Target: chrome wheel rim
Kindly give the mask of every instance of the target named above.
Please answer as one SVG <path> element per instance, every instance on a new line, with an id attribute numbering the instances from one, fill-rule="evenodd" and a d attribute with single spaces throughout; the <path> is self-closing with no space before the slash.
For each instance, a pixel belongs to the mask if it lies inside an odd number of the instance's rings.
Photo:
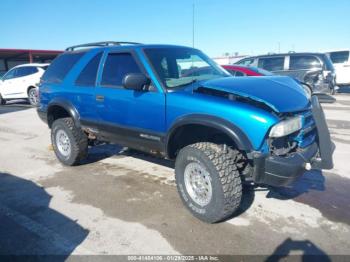
<path id="1" fill-rule="evenodd" d="M 36 90 L 33 88 L 29 90 L 29 99 L 31 104 L 36 105 L 37 105 L 38 101 L 38 98 Z"/>
<path id="2" fill-rule="evenodd" d="M 65 157 L 69 157 L 69 156 L 71 153 L 71 144 L 69 138 L 67 134 L 64 130 L 58 130 L 56 134 L 56 143 L 59 153 Z"/>
<path id="3" fill-rule="evenodd" d="M 209 174 L 206 170 L 201 164 L 194 162 L 187 164 L 184 173 L 184 180 L 186 189 L 189 195 L 193 201 L 197 204 L 201 206 L 206 206 L 211 201 L 212 195 L 212 190 L 211 179 Z"/>

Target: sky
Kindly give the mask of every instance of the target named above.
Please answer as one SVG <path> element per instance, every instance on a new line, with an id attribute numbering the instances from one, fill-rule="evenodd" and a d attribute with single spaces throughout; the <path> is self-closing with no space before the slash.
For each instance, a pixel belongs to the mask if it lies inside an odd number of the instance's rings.
<path id="1" fill-rule="evenodd" d="M 269 52 L 308 51 L 325 51 L 331 49 L 350 49 L 350 0 L 344 0 L 237 0 L 80 0 L 1 0 L 0 7 L 1 12 L 0 19 L 1 26 L 0 43 L 0 48 L 17 48 L 61 50 L 69 46 L 84 43 L 109 40 L 118 41 L 130 41 L 154 44 L 174 44 L 192 46 L 193 3 L 195 7 L 194 26 L 195 31 L 194 46 L 213 57 L 221 56 L 225 53 L 236 53 L 250 55 L 264 54 Z"/>

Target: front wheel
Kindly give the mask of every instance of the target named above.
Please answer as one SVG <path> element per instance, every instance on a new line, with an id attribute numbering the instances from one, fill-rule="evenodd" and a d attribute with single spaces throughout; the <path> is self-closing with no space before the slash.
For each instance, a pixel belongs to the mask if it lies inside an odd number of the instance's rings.
<path id="1" fill-rule="evenodd" d="M 88 140 L 86 135 L 81 129 L 76 127 L 72 118 L 61 118 L 53 122 L 51 132 L 51 139 L 54 151 L 58 159 L 65 165 L 71 166 L 79 164 L 82 159 L 86 158 L 88 149 Z"/>
<path id="2" fill-rule="evenodd" d="M 202 143 L 191 144 L 180 150 L 176 160 L 175 169 L 175 174 L 178 191 L 183 202 L 193 215 L 201 220 L 209 223 L 213 223 L 221 221 L 229 217 L 236 211 L 240 204 L 242 195 L 242 188 L 240 175 L 238 166 L 241 156 L 239 152 L 224 145 L 219 145 L 211 143 Z"/>

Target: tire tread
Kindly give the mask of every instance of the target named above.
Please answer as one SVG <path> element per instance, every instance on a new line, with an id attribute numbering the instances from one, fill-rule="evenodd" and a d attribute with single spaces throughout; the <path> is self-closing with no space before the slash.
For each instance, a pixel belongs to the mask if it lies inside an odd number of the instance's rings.
<path id="1" fill-rule="evenodd" d="M 243 160 L 243 155 L 237 150 L 231 148 L 225 145 L 220 145 L 212 143 L 206 142 L 200 142 L 187 146 L 201 151 L 202 151 L 206 156 L 212 163 L 217 171 L 224 195 L 224 200 L 223 207 L 220 214 L 217 214 L 215 218 L 208 222 L 213 223 L 224 220 L 230 216 L 236 211 L 239 206 L 241 202 L 242 192 L 242 187 L 239 168 L 239 162 Z"/>
<path id="2" fill-rule="evenodd" d="M 52 126 L 62 123 L 61 124 L 68 128 L 72 135 L 75 141 L 71 141 L 73 159 L 68 163 L 68 162 L 63 164 L 65 164 L 73 166 L 79 164 L 80 162 L 81 161 L 87 157 L 88 141 L 88 140 L 85 134 L 81 129 L 76 127 L 73 119 L 69 117 L 65 118 L 56 119 Z M 54 143 L 54 141 L 51 142 Z"/>

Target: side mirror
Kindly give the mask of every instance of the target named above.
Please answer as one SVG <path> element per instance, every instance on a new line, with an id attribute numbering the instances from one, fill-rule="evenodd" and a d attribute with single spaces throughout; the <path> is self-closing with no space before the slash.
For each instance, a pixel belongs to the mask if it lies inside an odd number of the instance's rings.
<path id="1" fill-rule="evenodd" d="M 150 84 L 150 79 L 143 74 L 141 73 L 130 73 L 125 76 L 122 83 L 125 89 L 135 90 L 138 91 L 142 91 L 144 87 L 145 86 Z"/>

